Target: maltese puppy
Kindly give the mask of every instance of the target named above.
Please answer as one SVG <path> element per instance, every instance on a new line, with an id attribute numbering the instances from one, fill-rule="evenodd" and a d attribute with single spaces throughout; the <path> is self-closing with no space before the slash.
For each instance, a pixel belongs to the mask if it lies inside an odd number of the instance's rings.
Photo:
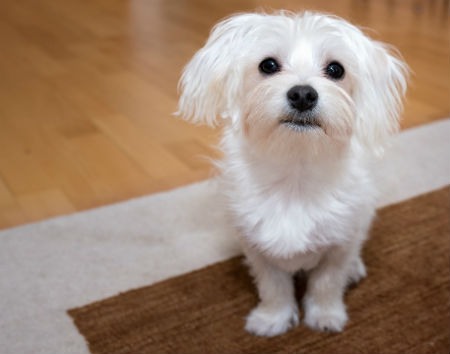
<path id="1" fill-rule="evenodd" d="M 342 332 L 348 318 L 343 298 L 347 285 L 366 276 L 366 271 L 360 253 L 375 213 L 377 192 L 374 180 L 374 161 L 383 151 L 388 136 L 397 130 L 408 73 L 407 66 L 384 44 L 370 39 L 356 27 L 337 17 L 309 12 L 297 14 L 280 12 L 273 14 L 239 14 L 224 20 L 214 27 L 206 44 L 195 55 L 185 68 L 179 86 L 181 93 L 178 113 L 191 122 L 214 125 L 219 121 L 225 122 L 222 143 L 224 158 L 219 164 L 223 177 L 223 189 L 234 225 L 239 233 L 245 255 L 255 280 L 260 302 L 246 318 L 246 330 L 256 335 L 271 336 L 283 333 L 300 322 L 292 278 L 296 272 L 303 271 L 308 275 L 307 289 L 303 299 L 304 323 L 311 328 L 324 331 Z"/>

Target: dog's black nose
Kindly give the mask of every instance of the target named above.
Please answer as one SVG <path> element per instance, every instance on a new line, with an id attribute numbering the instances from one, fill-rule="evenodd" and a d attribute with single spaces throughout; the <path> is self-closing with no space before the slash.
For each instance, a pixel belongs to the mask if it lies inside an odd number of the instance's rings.
<path id="1" fill-rule="evenodd" d="M 316 90 L 312 87 L 308 85 L 298 85 L 293 87 L 287 92 L 287 96 L 288 100 L 292 107 L 296 109 L 300 112 L 302 112 L 313 109 L 317 103 L 318 99 L 318 94 Z"/>

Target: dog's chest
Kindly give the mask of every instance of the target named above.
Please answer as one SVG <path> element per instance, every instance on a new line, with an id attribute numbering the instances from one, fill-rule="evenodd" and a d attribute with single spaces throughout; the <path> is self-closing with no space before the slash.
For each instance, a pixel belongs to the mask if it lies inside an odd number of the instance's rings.
<path id="1" fill-rule="evenodd" d="M 245 229 L 245 238 L 262 252 L 277 258 L 291 258 L 297 255 L 312 253 L 313 255 L 322 250 L 345 241 L 346 229 L 351 224 L 350 220 L 353 212 L 352 206 L 344 202 L 338 197 L 331 195 L 323 195 L 315 199 L 307 198 L 282 198 L 276 194 L 269 196 L 241 200 L 239 211 L 241 221 L 240 226 Z M 307 263 L 315 263 L 316 259 L 306 260 Z"/>

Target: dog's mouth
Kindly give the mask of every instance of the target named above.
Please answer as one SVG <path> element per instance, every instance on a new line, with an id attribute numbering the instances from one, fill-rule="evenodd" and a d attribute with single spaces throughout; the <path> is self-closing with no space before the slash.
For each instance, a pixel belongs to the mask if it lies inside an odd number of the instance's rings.
<path id="1" fill-rule="evenodd" d="M 288 117 L 281 120 L 280 123 L 281 124 L 295 130 L 307 130 L 320 128 L 321 129 L 322 127 L 318 119 L 313 117 L 302 117 L 294 116 L 292 117 Z"/>

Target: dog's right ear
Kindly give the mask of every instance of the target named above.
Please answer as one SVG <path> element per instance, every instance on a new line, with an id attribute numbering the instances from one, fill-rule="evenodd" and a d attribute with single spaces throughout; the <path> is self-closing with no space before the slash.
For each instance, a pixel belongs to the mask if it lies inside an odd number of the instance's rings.
<path id="1" fill-rule="evenodd" d="M 243 72 L 242 62 L 239 58 L 243 53 L 242 49 L 250 29 L 259 15 L 253 14 L 239 14 L 224 20 L 214 27 L 204 47 L 199 50 L 185 67 L 178 85 L 179 90 L 181 94 L 176 114 L 193 123 L 205 123 L 212 126 L 216 125 L 219 117 L 229 119 L 234 123 L 239 117 L 239 93 L 241 89 Z"/>

